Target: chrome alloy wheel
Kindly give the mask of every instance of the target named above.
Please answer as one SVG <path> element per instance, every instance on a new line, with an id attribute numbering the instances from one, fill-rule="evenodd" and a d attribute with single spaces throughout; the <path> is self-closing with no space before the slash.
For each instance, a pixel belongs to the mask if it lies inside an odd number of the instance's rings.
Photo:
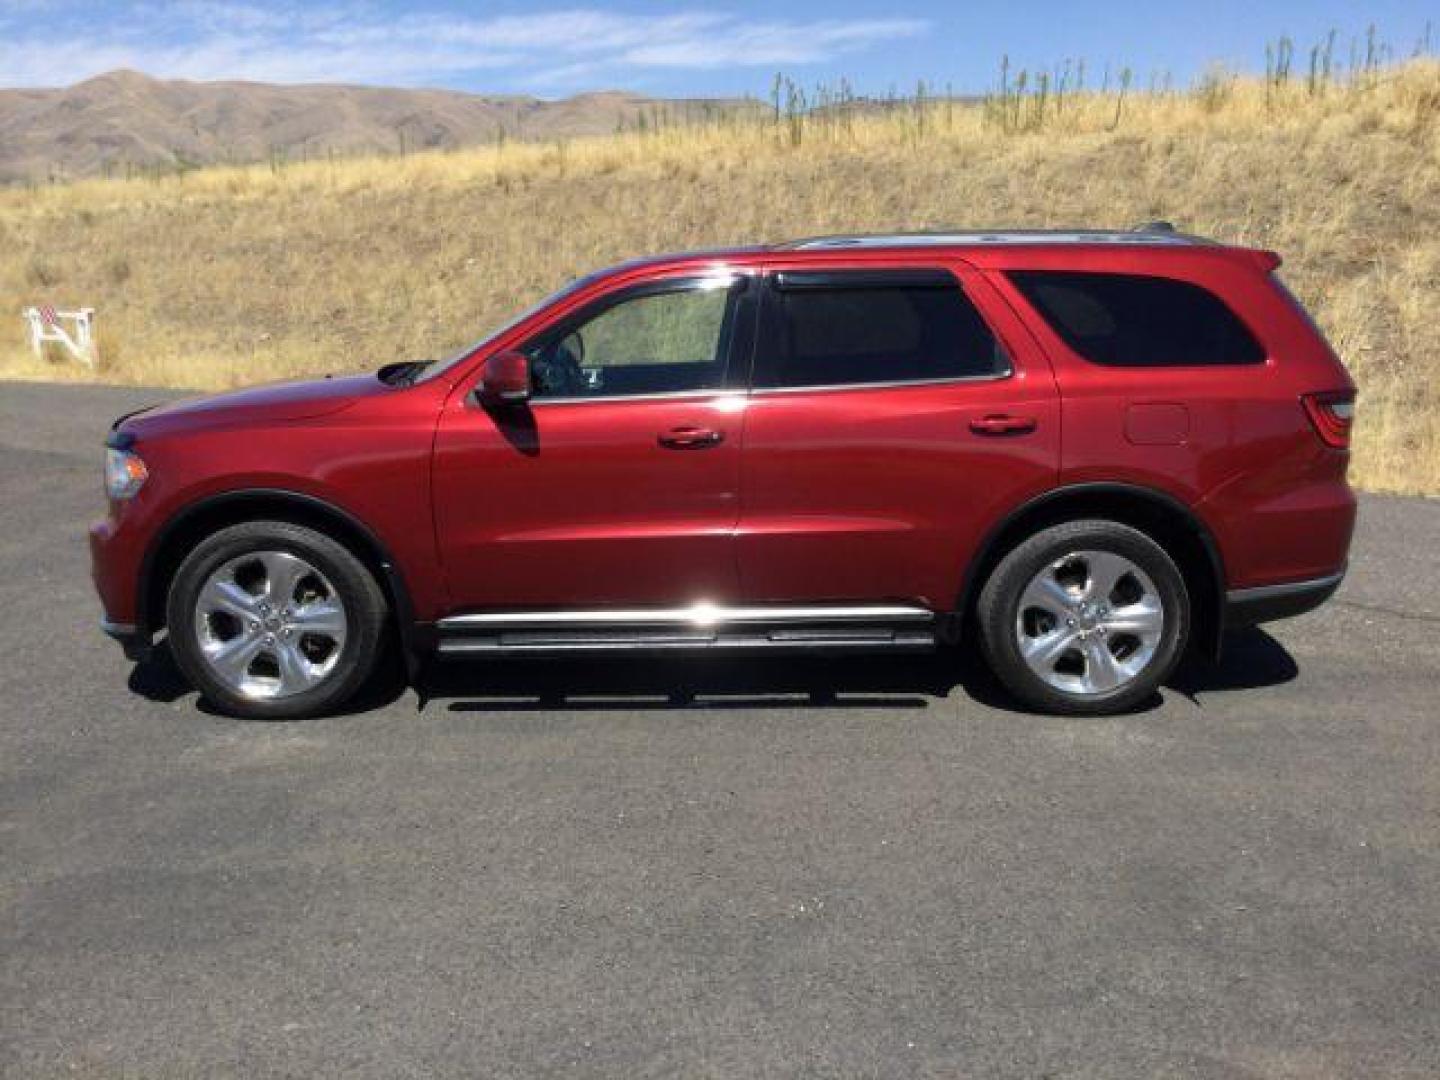
<path id="1" fill-rule="evenodd" d="M 215 677 L 235 693 L 250 699 L 271 700 L 293 696 L 320 685 L 336 667 L 346 640 L 347 620 L 341 599 L 325 575 L 309 562 L 291 553 L 271 550 L 249 553 L 224 563 L 207 577 L 196 600 L 194 624 L 201 655 Z"/>
<path id="2" fill-rule="evenodd" d="M 1070 553 L 1050 563 L 1032 578 L 1021 596 L 1016 618 L 1016 632 L 1020 655 L 1031 670 L 1051 687 L 1071 694 L 1094 695 L 1109 693 L 1129 683 L 1144 670 L 1161 645 L 1165 623 L 1164 604 L 1151 578 L 1128 558 L 1109 552 L 1089 550 Z"/>

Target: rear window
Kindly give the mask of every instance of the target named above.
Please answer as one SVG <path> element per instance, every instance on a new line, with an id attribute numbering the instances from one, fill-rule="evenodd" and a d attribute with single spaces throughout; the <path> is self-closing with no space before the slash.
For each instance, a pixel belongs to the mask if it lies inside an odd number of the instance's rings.
<path id="1" fill-rule="evenodd" d="M 1249 330 L 1217 296 L 1194 283 L 1154 276 L 1084 272 L 1014 271 L 1007 275 L 1073 351 L 1095 364 L 1123 367 L 1246 365 L 1264 362 L 1264 350 Z"/>
<path id="2" fill-rule="evenodd" d="M 762 387 L 828 386 L 935 380 L 1001 375 L 1009 372 L 1009 361 L 1001 345 L 952 277 L 937 274 L 935 283 L 898 272 L 890 282 L 882 272 L 850 277 L 841 273 L 817 275 L 785 274 L 773 293 L 757 363 L 756 385 Z"/>

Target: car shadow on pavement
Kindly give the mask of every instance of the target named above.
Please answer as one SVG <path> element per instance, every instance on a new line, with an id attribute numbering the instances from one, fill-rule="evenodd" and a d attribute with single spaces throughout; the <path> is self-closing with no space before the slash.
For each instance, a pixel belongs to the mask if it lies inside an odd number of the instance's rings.
<path id="1" fill-rule="evenodd" d="M 672 657 L 660 662 L 639 658 L 536 660 L 483 664 L 435 664 L 421 683 L 426 695 L 456 712 L 637 710 L 690 708 L 782 709 L 798 707 L 920 709 L 947 695 L 959 681 L 951 666 L 933 655 L 848 657 L 842 660 L 807 657 Z"/>
<path id="2" fill-rule="evenodd" d="M 194 689 L 177 665 L 166 640 L 162 639 L 153 648 L 146 659 L 136 663 L 132 668 L 127 683 L 131 692 L 148 700 L 168 704 L 194 693 Z M 358 715 L 381 708 L 397 700 L 408 689 L 398 649 L 383 650 L 384 659 L 373 676 L 342 709 L 329 715 Z M 213 716 L 227 716 L 202 697 L 196 696 L 195 705 L 197 710 Z"/>
<path id="3" fill-rule="evenodd" d="M 127 684 L 132 693 L 154 702 L 171 703 L 192 692 L 192 688 L 178 668 L 169 650 L 168 643 L 162 640 L 153 648 L 145 659 L 135 663 L 131 670 Z"/>
<path id="4" fill-rule="evenodd" d="M 703 657 L 518 660 L 426 664 L 416 685 L 417 709 L 439 706 L 462 713 L 670 710 L 688 708 L 780 709 L 811 708 L 926 709 L 959 690 L 979 704 L 1014 712 L 1023 711 L 998 684 L 973 649 L 961 646 L 919 655 L 862 655 L 839 658 L 803 657 Z M 1193 702 L 1203 693 L 1277 685 L 1295 679 L 1299 668 L 1283 645 L 1259 627 L 1228 634 L 1220 662 L 1189 655 L 1168 681 L 1168 686 Z M 128 680 L 131 691 L 152 701 L 171 702 L 193 692 L 162 641 L 147 660 L 135 665 Z M 396 662 L 379 675 L 337 715 L 358 715 L 390 705 L 406 693 L 407 683 Z M 1159 694 L 1130 711 L 1140 714 L 1161 704 Z M 201 698 L 196 707 L 209 714 L 215 711 Z"/>
<path id="5" fill-rule="evenodd" d="M 453 712 L 586 711 L 698 708 L 927 708 L 959 691 L 978 703 L 1011 712 L 1025 712 L 999 685 L 973 649 L 961 646 L 921 655 L 863 655 L 840 658 L 677 658 L 659 662 L 639 659 L 510 661 L 501 664 L 433 664 L 421 683 L 421 701 L 443 702 Z M 1276 685 L 1295 679 L 1299 668 L 1284 646 L 1258 627 L 1227 635 L 1225 654 L 1219 663 L 1192 654 L 1179 666 L 1166 685 L 1194 702 L 1201 693 Z M 1157 694 L 1129 711 L 1140 714 L 1158 706 L 1163 699 Z"/>
<path id="6" fill-rule="evenodd" d="M 1197 693 L 1252 689 L 1283 684 L 1294 680 L 1299 672 L 1298 665 L 1288 650 L 1262 627 L 1254 626 L 1228 632 L 1224 640 L 1221 659 L 1217 662 L 1190 652 L 1166 683 L 1170 688 L 1194 700 Z"/>

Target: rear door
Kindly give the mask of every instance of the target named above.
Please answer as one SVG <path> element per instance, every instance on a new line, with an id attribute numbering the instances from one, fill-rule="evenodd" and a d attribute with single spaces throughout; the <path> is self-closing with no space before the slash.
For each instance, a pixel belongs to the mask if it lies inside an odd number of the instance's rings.
<path id="1" fill-rule="evenodd" d="M 960 263 L 919 268 L 774 268 L 764 276 L 759 339 L 744 432 L 741 511 L 736 546 L 743 596 L 749 601 L 912 601 L 946 612 L 956 605 L 964 569 L 987 529 L 1009 509 L 1054 484 L 1059 460 L 1059 410 L 1053 375 L 1015 315 L 982 276 Z"/>

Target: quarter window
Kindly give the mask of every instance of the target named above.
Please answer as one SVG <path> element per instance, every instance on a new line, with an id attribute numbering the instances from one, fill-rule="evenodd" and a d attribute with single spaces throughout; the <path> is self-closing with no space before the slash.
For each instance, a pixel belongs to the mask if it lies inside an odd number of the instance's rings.
<path id="1" fill-rule="evenodd" d="M 723 384 L 731 328 L 735 321 L 737 301 L 744 282 L 694 281 L 648 286 L 607 299 L 524 349 L 531 361 L 532 393 L 534 397 L 607 397 L 679 392 L 717 388 Z"/>
<path id="2" fill-rule="evenodd" d="M 767 305 L 766 328 L 757 357 L 755 386 L 779 388 L 941 380 L 1006 374 L 1010 363 L 999 342 L 950 274 L 938 271 L 918 273 L 869 273 L 779 274 Z"/>
<path id="3" fill-rule="evenodd" d="M 1176 279 L 1138 275 L 1082 272 L 1012 271 L 1008 277 L 1073 351 L 1095 364 L 1124 367 L 1241 365 L 1263 363 L 1264 351 L 1251 332 L 1219 298 L 1201 286 Z"/>

